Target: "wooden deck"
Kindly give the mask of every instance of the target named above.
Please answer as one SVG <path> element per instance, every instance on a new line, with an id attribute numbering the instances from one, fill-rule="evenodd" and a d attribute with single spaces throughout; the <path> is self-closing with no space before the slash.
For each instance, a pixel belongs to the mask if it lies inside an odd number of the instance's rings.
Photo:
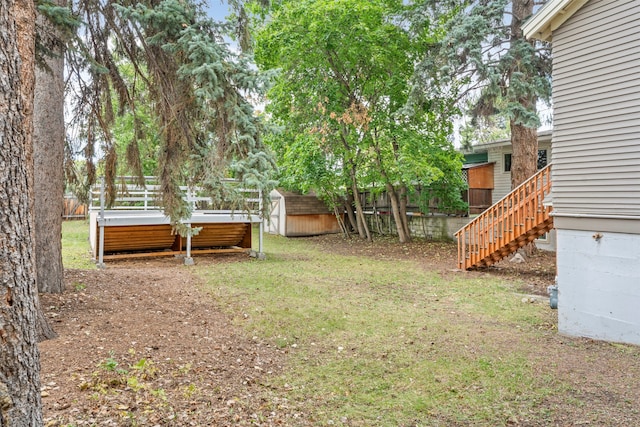
<path id="1" fill-rule="evenodd" d="M 115 216 L 113 212 L 108 212 L 108 217 L 103 228 L 104 241 L 102 254 L 104 260 L 114 259 L 177 255 L 213 253 L 240 252 L 249 252 L 252 248 L 252 225 L 256 220 L 236 215 L 234 221 L 225 222 L 225 218 L 216 217 L 216 222 L 197 222 L 190 224 L 193 228 L 197 227 L 201 229 L 197 235 L 192 236 L 189 251 L 187 238 L 174 233 L 171 224 L 157 224 L 158 218 L 151 215 L 145 218 L 139 211 L 135 217 L 126 216 L 127 211 L 119 211 Z M 92 230 L 91 239 L 95 259 L 99 258 L 99 246 L 100 220 L 96 214 L 92 214 L 90 218 Z M 136 222 L 128 225 L 127 221 Z M 141 223 L 146 219 L 148 223 Z"/>
<path id="2" fill-rule="evenodd" d="M 105 227 L 104 234 L 104 249 L 105 259 L 115 259 L 107 254 L 130 252 L 132 254 L 121 254 L 118 258 L 141 256 L 139 252 L 143 252 L 150 256 L 164 256 L 170 253 L 179 254 L 186 252 L 187 240 L 179 235 L 174 234 L 170 225 L 125 225 Z M 199 249 L 208 249 L 210 253 L 226 252 L 222 248 L 232 248 L 234 252 L 251 250 L 251 227 L 249 223 L 218 223 L 212 224 L 198 223 L 191 226 L 201 228 L 200 234 L 192 237 L 191 243 L 192 253 Z M 157 253 L 161 251 L 166 253 Z"/>
<path id="3" fill-rule="evenodd" d="M 194 210 L 190 218 L 183 223 L 200 231 L 189 238 L 176 234 L 168 218 L 155 205 L 156 193 L 150 185 L 151 189 L 128 188 L 126 194 L 121 197 L 122 203 L 110 209 L 105 209 L 103 204 L 92 209 L 90 215 L 90 239 L 94 257 L 100 265 L 105 260 L 128 258 L 154 257 L 183 255 L 187 258 L 197 254 L 240 252 L 252 252 L 252 225 L 259 224 L 262 233 L 262 219 L 258 210 L 239 212 L 216 210 Z M 208 200 L 201 197 L 193 197 L 188 200 L 194 203 Z M 258 253 L 262 252 L 262 239 L 260 235 Z M 262 199 L 258 197 L 251 200 L 259 205 Z"/>

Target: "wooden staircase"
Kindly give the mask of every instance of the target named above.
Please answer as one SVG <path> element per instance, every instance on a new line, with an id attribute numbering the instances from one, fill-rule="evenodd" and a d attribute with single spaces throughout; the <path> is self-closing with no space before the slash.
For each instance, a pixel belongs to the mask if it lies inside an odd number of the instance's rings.
<path id="1" fill-rule="evenodd" d="M 550 215 L 552 208 L 543 204 L 544 199 L 551 192 L 551 163 L 537 173 L 455 233 L 458 243 L 458 266 L 462 269 L 471 269 L 490 266 L 549 231 L 553 228 L 553 219 Z"/>

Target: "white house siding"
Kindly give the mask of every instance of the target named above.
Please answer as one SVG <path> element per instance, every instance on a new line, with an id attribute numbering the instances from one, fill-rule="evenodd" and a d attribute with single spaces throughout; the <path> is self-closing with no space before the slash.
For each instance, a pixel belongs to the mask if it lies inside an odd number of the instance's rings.
<path id="1" fill-rule="evenodd" d="M 495 162 L 494 171 L 494 188 L 492 192 L 492 203 L 496 203 L 511 191 L 511 175 L 509 171 L 505 171 L 504 159 L 505 155 L 512 153 L 512 148 L 510 142 L 502 144 L 488 144 L 488 162 Z M 550 135 L 545 134 L 544 139 L 540 138 L 538 145 L 539 150 L 547 150 L 547 164 L 552 162 L 551 140 Z"/>
<path id="2" fill-rule="evenodd" d="M 640 32 L 637 27 L 640 17 L 640 0 L 590 0 L 553 33 L 553 88 L 554 110 L 552 193 L 557 239 L 558 303 L 559 329 L 561 333 L 640 345 L 640 219 Z"/>
<path id="3" fill-rule="evenodd" d="M 640 318 L 638 311 L 640 304 L 640 235 L 606 232 L 598 234 L 588 231 L 557 229 L 558 304 L 559 308 L 558 328 L 560 333 L 575 336 L 581 336 L 640 345 Z"/>
<path id="4" fill-rule="evenodd" d="M 492 202 L 494 204 L 511 191 L 511 181 L 510 172 L 505 172 L 504 158 L 504 154 L 511 153 L 511 146 L 510 144 L 506 146 L 499 146 L 488 149 L 488 162 L 495 162 L 494 171 L 494 188 L 492 192 Z"/>
<path id="5" fill-rule="evenodd" d="M 553 205 L 555 214 L 563 216 L 636 216 L 640 217 L 640 35 L 638 25 L 640 14 L 640 0 L 591 0 L 553 33 L 553 79 L 554 121 L 553 145 L 554 165 L 552 173 L 553 185 Z M 601 229 L 607 229 L 603 222 Z"/>

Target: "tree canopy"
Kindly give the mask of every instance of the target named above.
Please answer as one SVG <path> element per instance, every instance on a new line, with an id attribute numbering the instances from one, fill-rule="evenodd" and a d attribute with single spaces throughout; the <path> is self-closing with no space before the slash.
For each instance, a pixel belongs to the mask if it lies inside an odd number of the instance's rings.
<path id="1" fill-rule="evenodd" d="M 369 235 L 359 197 L 360 190 L 385 191 L 390 195 L 400 239 L 407 240 L 410 234 L 406 222 L 406 203 L 408 195 L 419 186 L 429 187 L 438 182 L 449 183 L 438 188 L 444 193 L 457 194 L 449 200 L 458 200 L 463 184 L 460 175 L 461 162 L 449 139 L 451 106 L 449 99 L 432 97 L 429 103 L 410 104 L 411 82 L 415 63 L 421 54 L 421 40 L 412 39 L 401 16 L 406 8 L 402 1 L 390 0 L 361 1 L 355 0 L 306 0 L 281 2 L 256 30 L 256 61 L 263 70 L 279 70 L 268 96 L 270 102 L 267 109 L 273 123 L 280 129 L 268 136 L 280 163 L 282 183 L 293 189 L 312 189 L 335 204 L 351 199 L 355 205 L 357 227 L 363 237 Z"/>
<path id="2" fill-rule="evenodd" d="M 499 116 L 505 118 L 508 123 L 513 148 L 512 185 L 515 186 L 536 172 L 537 156 L 537 128 L 540 124 L 537 112 L 537 100 L 549 102 L 551 94 L 551 60 L 548 45 L 526 40 L 522 33 L 522 23 L 532 15 L 536 2 L 532 0 L 417 0 L 410 16 L 413 30 L 419 32 L 433 21 L 445 22 L 443 36 L 430 44 L 418 67 L 415 81 L 418 88 L 416 96 L 429 96 L 435 88 L 455 87 L 462 102 L 466 102 L 469 107 L 468 111 L 475 117 Z"/>

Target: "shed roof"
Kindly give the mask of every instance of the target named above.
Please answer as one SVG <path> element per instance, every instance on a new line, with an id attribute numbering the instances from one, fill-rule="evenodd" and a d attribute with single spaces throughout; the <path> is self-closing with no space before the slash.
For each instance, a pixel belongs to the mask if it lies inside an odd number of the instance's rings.
<path id="1" fill-rule="evenodd" d="M 552 42 L 552 32 L 558 28 L 585 4 L 589 0 L 549 0 L 545 5 L 532 16 L 523 26 L 524 35 L 528 38 L 532 38 Z"/>
<path id="2" fill-rule="evenodd" d="M 473 163 L 463 164 L 462 169 L 465 170 L 479 168 L 486 167 L 490 165 L 494 165 L 496 163 L 494 162 L 485 162 L 483 163 Z"/>
<path id="3" fill-rule="evenodd" d="M 492 141 L 487 143 L 479 144 L 473 146 L 473 153 L 482 153 L 487 152 L 491 148 L 495 148 L 500 147 L 507 146 L 511 145 L 511 141 L 509 138 Z M 538 142 L 550 142 L 552 138 L 552 130 L 546 130 L 538 132 Z"/>
<path id="4" fill-rule="evenodd" d="M 325 202 L 318 198 L 314 192 L 311 192 L 307 194 L 301 194 L 280 189 L 276 190 L 285 200 L 286 211 L 287 215 L 302 215 L 325 214 L 329 213 L 333 214 L 333 210 L 328 207 Z"/>

